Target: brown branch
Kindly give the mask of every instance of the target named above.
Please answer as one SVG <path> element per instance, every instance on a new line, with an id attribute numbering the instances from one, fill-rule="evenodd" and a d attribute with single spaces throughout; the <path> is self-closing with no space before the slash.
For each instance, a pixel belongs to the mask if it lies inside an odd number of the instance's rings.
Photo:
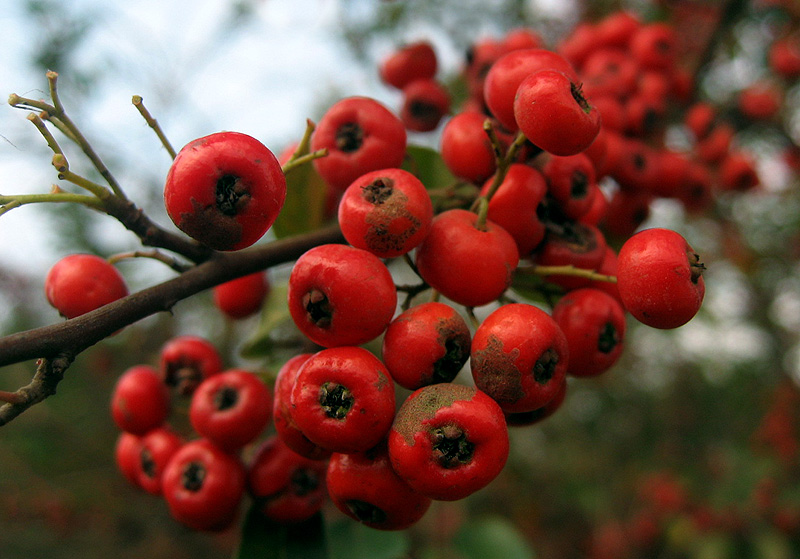
<path id="1" fill-rule="evenodd" d="M 4 424 L 32 405 L 41 401 L 53 393 L 65 370 L 78 354 L 125 327 L 153 314 L 170 311 L 177 302 L 224 282 L 281 264 L 295 260 L 309 249 L 322 244 L 345 242 L 337 225 L 237 252 L 212 254 L 207 260 L 172 279 L 132 294 L 89 313 L 63 322 L 9 335 L 0 339 L 0 367 L 33 359 L 42 359 L 41 364 L 31 384 L 16 391 L 26 396 L 23 403 L 8 403 L 0 407 L 0 425 Z"/>

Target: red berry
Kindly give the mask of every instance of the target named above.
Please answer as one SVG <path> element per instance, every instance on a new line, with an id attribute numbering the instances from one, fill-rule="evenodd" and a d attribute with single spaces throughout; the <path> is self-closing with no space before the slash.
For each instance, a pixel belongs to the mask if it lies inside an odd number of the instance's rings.
<path id="1" fill-rule="evenodd" d="M 437 302 L 429 302 L 412 307 L 398 316 L 388 327 L 382 342 L 382 359 L 395 382 L 410 390 L 415 390 L 423 386 L 436 383 L 452 381 L 468 359 L 471 336 L 469 328 L 463 318 L 451 306 Z"/>
<path id="2" fill-rule="evenodd" d="M 450 501 L 462 499 L 484 487 L 497 477 L 504 467 L 509 451 L 508 433 L 503 412 L 495 401 L 474 387 L 445 383 L 424 387 L 412 393 L 400 407 L 388 438 L 389 454 L 394 471 L 416 491 L 432 499 Z"/>
<path id="3" fill-rule="evenodd" d="M 398 89 L 402 89 L 412 81 L 422 79 L 431 79 L 435 76 L 437 69 L 437 57 L 432 45 L 426 41 L 419 41 L 405 45 L 393 52 L 382 61 L 379 70 L 380 77 L 383 82 Z"/>
<path id="4" fill-rule="evenodd" d="M 503 181 L 489 201 L 488 219 L 506 230 L 515 240 L 520 256 L 527 256 L 538 246 L 545 236 L 545 226 L 539 218 L 538 210 L 547 193 L 547 184 L 541 172 L 527 165 L 521 164 L 512 164 L 508 169 Z M 485 182 L 480 195 L 487 195 L 493 181 L 492 177 Z"/>
<path id="5" fill-rule="evenodd" d="M 197 336 L 183 335 L 171 339 L 161 348 L 159 368 L 162 380 L 167 386 L 176 387 L 180 394 L 191 394 L 202 380 L 218 373 L 222 370 L 223 365 L 221 356 L 215 346 L 205 339 Z"/>
<path id="6" fill-rule="evenodd" d="M 140 487 L 138 474 L 141 445 L 141 437 L 137 435 L 123 431 L 118 436 L 115 446 L 115 462 L 118 469 L 129 483 L 136 487 Z"/>
<path id="7" fill-rule="evenodd" d="M 434 220 L 429 235 L 418 248 L 416 256 L 416 265 L 424 280 L 443 295 L 455 302 L 472 307 L 485 305 L 499 298 L 510 285 L 513 272 L 519 263 L 519 253 L 513 237 L 499 226 L 487 220 L 483 230 L 477 226 L 478 215 L 463 209 L 453 209 L 441 213 Z"/>
<path id="8" fill-rule="evenodd" d="M 294 453 L 279 437 L 274 436 L 264 441 L 258 448 L 249 463 L 247 469 L 249 493 L 255 500 L 260 511 L 266 518 L 281 523 L 294 523 L 303 521 L 314 515 L 324 504 L 326 493 L 325 479 L 327 468 L 327 460 L 312 460 Z"/>
<path id="9" fill-rule="evenodd" d="M 431 499 L 412 490 L 407 483 L 394 472 L 384 444 L 363 453 L 353 454 L 333 454 L 328 465 L 327 478 L 328 491 L 332 501 L 342 513 L 372 528 L 383 530 L 402 530 L 408 528 L 421 519 L 431 504 Z"/>
<path id="10" fill-rule="evenodd" d="M 577 222 L 564 221 L 559 228 L 552 228 L 548 230 L 544 240 L 539 246 L 533 257 L 537 265 L 548 266 L 572 266 L 585 270 L 597 270 L 604 257 L 607 244 L 604 235 L 597 227 Z M 559 285 L 568 290 L 586 286 L 590 280 L 574 276 L 553 274 L 545 277 L 547 281 Z"/>
<path id="11" fill-rule="evenodd" d="M 291 395 L 291 416 L 304 435 L 317 445 L 333 452 L 360 452 L 373 447 L 384 438 L 391 425 L 395 410 L 394 383 L 383 363 L 371 353 L 363 348 L 346 346 L 323 350 L 308 359 L 299 370 Z"/>
<path id="12" fill-rule="evenodd" d="M 299 455 L 314 460 L 325 458 L 330 455 L 330 451 L 322 448 L 310 441 L 297 426 L 292 418 L 291 393 L 296 381 L 297 374 L 304 363 L 312 354 L 306 353 L 291 357 L 278 371 L 274 386 L 273 411 L 273 420 L 276 431 L 286 446 Z"/>
<path id="13" fill-rule="evenodd" d="M 537 48 L 531 48 L 511 51 L 501 57 L 492 65 L 487 74 L 484 83 L 484 98 L 487 106 L 496 119 L 508 130 L 515 131 L 518 127 L 514 113 L 514 100 L 518 89 L 523 80 L 532 74 L 540 70 L 555 70 L 563 73 L 576 83 L 580 80 L 571 64 L 559 54 L 545 49 Z"/>
<path id="14" fill-rule="evenodd" d="M 379 258 L 367 251 L 344 245 L 328 244 L 310 249 L 297 260 L 291 272 L 288 288 L 288 302 L 291 315 L 298 328 L 312 341 L 326 347 L 363 344 L 377 337 L 386 329 L 395 312 L 397 295 L 391 274 Z"/>
<path id="15" fill-rule="evenodd" d="M 626 327 L 625 312 L 618 300 L 607 293 L 593 288 L 582 288 L 567 293 L 553 308 L 552 317 L 564 333 L 567 341 L 569 357 L 567 373 L 577 377 L 586 377 L 597 376 L 609 369 L 619 358 L 622 352 Z"/>
<path id="16" fill-rule="evenodd" d="M 119 378 L 113 390 L 111 401 L 111 413 L 114 421 L 121 430 L 135 434 L 142 435 L 162 425 L 169 414 L 171 406 L 169 391 L 154 368 L 146 365 L 137 365 L 125 371 Z"/>
<path id="17" fill-rule="evenodd" d="M 520 85 L 514 101 L 514 115 L 519 128 L 531 142 L 540 148 L 555 155 L 574 155 L 589 147 L 599 132 L 600 126 L 600 117 L 598 112 L 585 98 L 581 92 L 581 88 L 565 74 L 556 70 L 542 70 L 527 76 Z"/>
<path id="18" fill-rule="evenodd" d="M 177 154 L 167 175 L 164 196 L 167 212 L 178 228 L 191 237 L 216 250 L 237 250 L 250 246 L 263 236 L 275 220 L 283 205 L 286 194 L 286 181 L 278 160 L 270 150 L 253 137 L 238 132 L 219 132 L 192 141 Z"/>
<path id="19" fill-rule="evenodd" d="M 568 366 L 568 346 L 563 332 L 550 315 L 533 305 L 516 303 L 502 306 L 487 316 L 474 334 L 470 362 L 476 386 L 495 400 L 505 412 L 512 413 L 532 411 L 543 406 L 553 399 L 560 388 Z"/>
<path id="20" fill-rule="evenodd" d="M 235 455 L 226 453 L 205 439 L 198 439 L 184 444 L 171 458 L 162 476 L 162 492 L 171 513 L 175 519 L 192 529 L 204 531 L 217 531 L 227 529 L 235 519 L 246 485 L 246 476 L 245 469 L 240 459 Z"/>
<path id="21" fill-rule="evenodd" d="M 630 52 L 642 68 L 665 70 L 671 69 L 675 64 L 677 54 L 676 50 L 677 34 L 675 28 L 666 23 L 656 22 L 639 27 L 630 39 Z"/>
<path id="22" fill-rule="evenodd" d="M 342 191 L 361 175 L 374 170 L 398 167 L 402 164 L 406 150 L 406 130 L 401 120 L 379 102 L 367 97 L 349 97 L 339 101 L 329 108 L 318 123 L 311 139 L 311 150 L 328 149 L 328 154 L 324 157 L 315 159 L 313 163 L 320 176 L 335 190 Z"/>
<path id="23" fill-rule="evenodd" d="M 594 165 L 587 155 L 581 153 L 570 156 L 551 156 L 545 164 L 542 171 L 547 181 L 549 194 L 557 201 L 561 210 L 565 216 L 571 219 L 577 219 L 589 211 L 592 204 L 596 177 Z"/>
<path id="24" fill-rule="evenodd" d="M 73 254 L 60 259 L 49 271 L 45 280 L 45 293 L 49 302 L 63 316 L 68 319 L 84 314 L 128 295 L 128 289 L 124 279 L 114 266 L 104 259 L 90 254 Z"/>
<path id="25" fill-rule="evenodd" d="M 136 473 L 138 480 L 138 485 L 147 492 L 154 495 L 160 495 L 162 491 L 161 481 L 164 469 L 175 452 L 184 444 L 182 438 L 168 427 L 161 427 L 150 431 L 140 439 Z"/>
<path id="26" fill-rule="evenodd" d="M 565 377 L 556 395 L 546 404 L 540 408 L 528 412 L 506 413 L 506 419 L 508 427 L 514 427 L 529 426 L 538 423 L 551 416 L 560 409 L 565 400 L 568 385 L 567 378 Z"/>
<path id="27" fill-rule="evenodd" d="M 496 159 L 489 138 L 484 129 L 484 123 L 488 117 L 478 112 L 467 111 L 454 115 L 444 126 L 440 143 L 442 159 L 449 170 L 457 177 L 476 183 L 481 183 L 496 171 Z"/>
<path id="28" fill-rule="evenodd" d="M 769 50 L 769 64 L 772 70 L 777 74 L 787 79 L 794 79 L 800 76 L 800 41 L 797 36 L 788 36 L 777 40 L 772 44 Z"/>
<path id="29" fill-rule="evenodd" d="M 638 320 L 652 327 L 666 329 L 679 327 L 693 318 L 701 306 L 705 290 L 703 275 L 704 267 L 695 251 L 679 233 L 668 229 L 654 228 L 641 231 L 628 239 L 620 249 L 617 274 L 619 294 L 626 309 Z"/>
<path id="30" fill-rule="evenodd" d="M 268 387 L 256 374 L 240 369 L 231 369 L 209 377 L 198 386 L 192 397 L 189 412 L 190 421 L 196 432 L 224 450 L 229 451 L 237 450 L 254 440 L 264 429 L 271 418 L 272 406 L 272 396 Z"/>
<path id="31" fill-rule="evenodd" d="M 447 89 L 440 83 L 432 79 L 420 79 L 408 83 L 403 89 L 403 102 L 400 113 L 400 117 L 407 129 L 416 132 L 427 132 L 435 130 L 444 116 L 450 111 L 450 95 Z"/>
<path id="32" fill-rule="evenodd" d="M 338 214 L 339 223 L 345 238 L 351 245 L 368 251 L 381 258 L 389 258 L 403 255 L 419 245 L 428 234 L 433 216 L 433 205 L 424 185 L 411 173 L 397 168 L 372 171 L 355 180 L 346 190 L 339 205 Z"/>
<path id="33" fill-rule="evenodd" d="M 217 286 L 213 289 L 213 301 L 217 308 L 228 317 L 234 319 L 242 319 L 257 313 L 261 308 L 265 298 L 269 292 L 270 286 L 266 274 L 262 272 L 257 272 L 224 283 Z"/>

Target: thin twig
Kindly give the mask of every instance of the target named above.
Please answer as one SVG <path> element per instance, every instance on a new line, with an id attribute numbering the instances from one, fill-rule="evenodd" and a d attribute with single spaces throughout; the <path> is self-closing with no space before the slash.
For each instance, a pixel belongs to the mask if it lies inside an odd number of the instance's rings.
<path id="1" fill-rule="evenodd" d="M 132 102 L 148 125 L 156 134 L 162 145 L 167 151 L 171 158 L 174 160 L 177 154 L 171 143 L 169 141 L 158 122 L 150 113 L 144 105 L 142 96 L 137 95 L 133 95 Z"/>

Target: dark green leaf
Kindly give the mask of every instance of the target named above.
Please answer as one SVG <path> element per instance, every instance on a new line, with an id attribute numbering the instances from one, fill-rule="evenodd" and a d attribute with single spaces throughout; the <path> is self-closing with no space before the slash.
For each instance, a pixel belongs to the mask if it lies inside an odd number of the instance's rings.
<path id="1" fill-rule="evenodd" d="M 287 191 L 285 203 L 272 228 L 277 238 L 282 238 L 314 230 L 321 226 L 325 218 L 324 214 L 327 195 L 327 186 L 316 170 L 311 162 L 292 169 L 286 173 Z"/>
<path id="2" fill-rule="evenodd" d="M 326 545 L 325 530 L 322 514 L 318 513 L 306 521 L 292 525 L 283 525 L 273 522 L 262 515 L 256 506 L 251 506 L 243 523 L 239 546 L 232 559 L 328 559 L 328 553 Z"/>
<path id="3" fill-rule="evenodd" d="M 441 188 L 455 184 L 457 180 L 452 174 L 444 163 L 439 152 L 431 148 L 412 145 L 407 146 L 407 157 L 402 167 L 417 176 L 427 189 Z"/>
<path id="4" fill-rule="evenodd" d="M 330 544 L 331 559 L 398 559 L 406 557 L 409 547 L 409 539 L 406 532 L 391 532 L 375 530 L 348 518 L 344 518 L 328 523 L 328 540 Z"/>
<path id="5" fill-rule="evenodd" d="M 470 522 L 463 527 L 456 536 L 454 543 L 456 548 L 465 559 L 533 559 L 535 555 L 534 551 L 512 524 L 500 517 L 487 517 Z"/>

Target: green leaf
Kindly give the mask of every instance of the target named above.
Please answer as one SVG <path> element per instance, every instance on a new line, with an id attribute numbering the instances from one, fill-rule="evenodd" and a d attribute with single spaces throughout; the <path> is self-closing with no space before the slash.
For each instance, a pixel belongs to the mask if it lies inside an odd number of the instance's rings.
<path id="1" fill-rule="evenodd" d="M 421 146 L 409 145 L 407 148 L 407 157 L 402 166 L 402 168 L 412 173 L 424 184 L 427 189 L 440 188 L 452 185 L 458 181 L 448 169 L 441 157 L 439 152 L 431 148 Z"/>
<path id="2" fill-rule="evenodd" d="M 273 522 L 262 515 L 257 506 L 253 505 L 249 510 L 242 526 L 241 537 L 238 548 L 233 555 L 233 559 L 328 559 L 328 553 L 326 545 L 325 529 L 322 514 L 318 513 L 306 521 L 292 525 L 284 525 Z"/>
<path id="3" fill-rule="evenodd" d="M 287 193 L 284 205 L 272 227 L 273 232 L 277 238 L 283 238 L 317 229 L 325 222 L 325 208 L 328 188 L 326 184 L 316 171 L 313 163 L 307 163 L 286 172 Z"/>
<path id="4" fill-rule="evenodd" d="M 373 529 L 348 518 L 342 519 L 328 523 L 328 540 L 330 545 L 331 559 L 400 559 L 407 556 L 410 545 L 408 534 L 404 532 L 382 531 Z"/>
<path id="5" fill-rule="evenodd" d="M 285 284 L 273 286 L 262 309 L 259 323 L 255 331 L 243 345 L 240 351 L 242 357 L 249 359 L 260 358 L 265 358 L 266 362 L 271 365 L 282 362 L 303 350 L 308 342 L 295 325 L 288 310 L 287 297 L 288 288 Z"/>
<path id="6" fill-rule="evenodd" d="M 464 525 L 455 536 L 454 546 L 465 559 L 533 559 L 535 555 L 534 551 L 512 524 L 503 518 L 495 516 L 491 516 L 472 521 Z"/>

